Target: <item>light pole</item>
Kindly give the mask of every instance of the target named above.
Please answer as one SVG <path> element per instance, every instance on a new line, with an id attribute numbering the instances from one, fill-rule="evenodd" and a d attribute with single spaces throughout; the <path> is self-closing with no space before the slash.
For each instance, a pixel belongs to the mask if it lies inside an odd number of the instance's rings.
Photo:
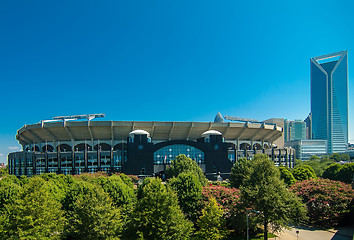
<path id="1" fill-rule="evenodd" d="M 259 214 L 261 212 L 254 210 L 247 210 L 246 214 L 247 228 L 247 240 L 249 240 L 249 216 L 251 213 L 255 213 Z"/>

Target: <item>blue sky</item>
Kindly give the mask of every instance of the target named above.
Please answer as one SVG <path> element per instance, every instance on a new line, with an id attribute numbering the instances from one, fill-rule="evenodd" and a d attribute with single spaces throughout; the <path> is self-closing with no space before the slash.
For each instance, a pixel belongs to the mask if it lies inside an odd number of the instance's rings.
<path id="1" fill-rule="evenodd" d="M 15 139 L 16 131 L 24 125 L 61 115 L 96 113 L 106 113 L 106 120 L 212 121 L 217 112 L 225 114 L 262 120 L 278 116 L 289 119 L 304 119 L 310 111 L 310 58 L 329 53 L 344 50 L 349 50 L 349 80 L 350 140 L 354 142 L 353 98 L 354 75 L 352 71 L 354 43 L 354 1 L 348 1 L 143 1 L 19 1 L 1 0 L 0 5 L 0 73 L 1 86 L 0 103 L 0 162 L 6 162 L 7 154 L 20 146 Z"/>

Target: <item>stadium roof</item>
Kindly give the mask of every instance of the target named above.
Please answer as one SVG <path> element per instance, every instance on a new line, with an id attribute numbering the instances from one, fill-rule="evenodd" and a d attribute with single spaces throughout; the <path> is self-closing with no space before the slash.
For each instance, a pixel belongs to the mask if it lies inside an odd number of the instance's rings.
<path id="1" fill-rule="evenodd" d="M 15 138 L 23 145 L 41 142 L 52 141 L 61 141 L 98 140 L 126 140 L 130 132 L 138 129 L 147 131 L 153 140 L 195 140 L 201 137 L 205 131 L 214 130 L 221 132 L 226 140 L 247 140 L 273 142 L 282 135 L 282 128 L 273 124 L 261 123 L 252 123 L 248 122 L 244 123 L 238 122 L 216 123 L 212 122 L 180 122 L 134 121 L 69 121 L 47 122 L 42 121 L 36 124 L 26 125 L 19 130 Z"/>

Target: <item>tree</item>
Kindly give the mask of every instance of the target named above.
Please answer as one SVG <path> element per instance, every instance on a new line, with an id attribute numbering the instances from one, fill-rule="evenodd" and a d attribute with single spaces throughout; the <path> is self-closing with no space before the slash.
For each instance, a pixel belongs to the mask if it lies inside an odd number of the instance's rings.
<path id="1" fill-rule="evenodd" d="M 280 174 L 280 178 L 284 180 L 284 183 L 288 186 L 289 186 L 295 183 L 296 181 L 296 180 L 291 172 L 288 168 L 284 167 L 280 166 L 282 167 L 279 167 Z"/>
<path id="2" fill-rule="evenodd" d="M 334 161 L 327 158 L 320 159 L 320 158 L 316 156 L 312 156 L 308 161 L 304 161 L 302 165 L 307 165 L 311 167 L 315 172 L 316 176 L 321 177 L 323 173 L 327 166 L 334 163 Z"/>
<path id="3" fill-rule="evenodd" d="M 255 155 L 255 158 L 251 162 L 251 167 L 252 171 L 249 177 L 245 180 L 241 189 L 241 200 L 245 205 L 246 208 L 256 210 L 262 212 L 262 220 L 264 228 L 264 239 L 268 239 L 268 225 L 270 225 L 273 230 L 277 231 L 286 226 L 291 222 L 297 222 L 305 216 L 305 209 L 299 198 L 293 193 L 287 190 L 285 184 L 280 179 L 280 175 L 279 171 L 269 159 L 267 155 L 261 154 L 263 155 Z"/>
<path id="4" fill-rule="evenodd" d="M 196 222 L 201 210 L 202 206 L 202 196 L 203 198 L 202 192 L 203 188 L 197 177 L 194 173 L 190 172 L 184 172 L 173 178 L 168 181 L 169 185 L 177 194 L 179 205 L 189 220 Z"/>
<path id="5" fill-rule="evenodd" d="M 302 165 L 293 169 L 293 175 L 295 179 L 299 181 L 306 180 L 314 178 L 316 178 L 316 174 L 312 168 L 310 166 L 306 165 Z"/>
<path id="6" fill-rule="evenodd" d="M 251 161 L 245 158 L 240 158 L 234 165 L 231 170 L 230 183 L 231 187 L 238 188 L 243 185 L 243 184 L 249 177 L 252 171 L 252 166 Z"/>
<path id="7" fill-rule="evenodd" d="M 8 165 L 5 167 L 0 168 L 0 178 L 5 176 L 9 175 L 9 172 Z"/>
<path id="8" fill-rule="evenodd" d="M 133 212 L 128 230 L 125 237 L 128 239 L 163 239 L 170 240 L 189 239 L 192 229 L 192 223 L 184 218 L 184 215 L 178 205 L 178 200 L 176 194 L 167 186 L 162 183 L 160 179 L 154 178 L 146 178 L 138 189 L 137 197 L 138 197 L 137 203 Z"/>
<path id="9" fill-rule="evenodd" d="M 348 164 L 344 164 L 342 168 L 339 171 L 337 176 L 338 180 L 348 184 L 353 182 L 354 180 L 354 163 L 346 163 Z"/>
<path id="10" fill-rule="evenodd" d="M 0 211 L 3 211 L 5 206 L 5 204 L 13 204 L 20 194 L 21 188 L 18 184 L 16 184 L 11 181 L 0 181 Z"/>
<path id="11" fill-rule="evenodd" d="M 197 223 L 198 228 L 200 229 L 196 232 L 196 236 L 200 239 L 211 240 L 216 240 L 223 239 L 227 234 L 226 226 L 225 221 L 223 218 L 223 210 L 219 207 L 215 198 L 210 198 L 209 202 L 208 203 L 204 209 L 202 210 L 202 214 Z"/>
<path id="12" fill-rule="evenodd" d="M 113 204 L 118 207 L 130 206 L 133 205 L 136 200 L 136 196 L 134 192 L 134 188 L 132 184 L 126 184 L 126 181 L 123 181 L 119 176 L 115 175 L 114 175 L 101 182 L 101 185 L 105 192 L 109 194 L 109 195 L 113 201 Z"/>
<path id="13" fill-rule="evenodd" d="M 172 161 L 170 166 L 167 170 L 167 173 L 168 177 L 172 178 L 173 177 L 177 177 L 179 173 L 186 172 L 192 172 L 196 175 L 203 186 L 205 186 L 207 181 L 204 174 L 202 170 L 197 164 L 195 161 L 190 158 L 186 157 L 184 154 L 180 154 L 182 155 L 177 156 L 175 160 Z"/>
<path id="14" fill-rule="evenodd" d="M 127 184 L 126 185 L 126 181 L 123 181 L 121 177 L 117 175 L 112 175 L 111 177 L 107 178 L 106 177 L 106 181 L 100 181 L 100 183 L 105 192 L 109 195 L 112 200 L 113 205 L 121 210 L 121 216 L 123 221 L 126 222 L 133 209 L 134 205 L 136 202 L 136 196 L 133 185 L 129 178 L 127 179 L 131 182 Z"/>
<path id="15" fill-rule="evenodd" d="M 349 213 L 350 209 L 349 208 L 351 202 L 354 197 L 354 190 L 351 189 L 350 185 L 348 185 L 338 181 L 331 181 L 333 180 L 318 178 L 320 179 L 313 179 L 307 180 L 300 182 L 295 183 L 290 189 L 292 191 L 302 198 L 303 202 L 307 205 L 308 211 L 308 220 L 310 224 L 314 224 L 323 227 L 333 227 L 341 221 L 345 215 Z"/>
<path id="16" fill-rule="evenodd" d="M 122 230 L 122 224 L 119 210 L 113 206 L 111 198 L 103 190 L 99 185 L 95 185 L 91 183 L 82 181 L 78 181 L 73 184 L 70 190 L 69 190 L 65 199 L 65 208 L 67 212 L 67 216 L 69 223 L 65 231 L 66 233 L 67 239 L 90 239 L 95 240 L 119 237 Z"/>
<path id="17" fill-rule="evenodd" d="M 338 163 L 334 163 L 330 165 L 325 169 L 325 170 L 322 176 L 324 178 L 332 180 L 339 180 L 338 177 L 338 175 L 339 171 L 344 167 L 340 164 Z"/>
<path id="18" fill-rule="evenodd" d="M 345 154 L 334 153 L 330 156 L 330 160 L 333 160 L 335 162 L 345 161 L 349 161 L 350 159 L 349 155 Z"/>
<path id="19" fill-rule="evenodd" d="M 228 221 L 230 221 L 230 218 L 235 215 L 235 210 L 237 209 L 240 202 L 240 196 L 241 194 L 239 189 L 226 187 L 222 186 L 213 185 L 209 186 L 205 186 L 203 189 L 203 195 L 204 197 L 205 205 L 208 204 L 210 199 L 213 198 L 217 201 L 218 205 L 222 208 L 224 216 L 224 218 Z"/>
<path id="20" fill-rule="evenodd" d="M 2 227 L 0 234 L 1 239 L 59 239 L 63 231 L 66 221 L 64 217 L 64 213 L 61 209 L 61 205 L 52 192 L 55 187 L 52 183 L 46 182 L 39 177 L 34 177 L 30 179 L 29 183 L 24 186 L 20 193 L 18 198 L 12 203 L 5 204 L 6 212 L 1 218 L 0 223 Z"/>

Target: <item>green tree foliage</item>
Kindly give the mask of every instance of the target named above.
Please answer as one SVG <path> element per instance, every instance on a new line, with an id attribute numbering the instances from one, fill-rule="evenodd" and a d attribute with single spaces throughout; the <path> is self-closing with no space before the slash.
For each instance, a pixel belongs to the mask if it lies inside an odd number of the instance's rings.
<path id="1" fill-rule="evenodd" d="M 13 204 L 18 197 L 21 190 L 21 186 L 11 181 L 0 181 L 0 211 L 3 211 L 5 206 L 5 204 Z"/>
<path id="2" fill-rule="evenodd" d="M 284 180 L 284 183 L 288 186 L 289 186 L 295 183 L 296 181 L 296 180 L 291 172 L 288 168 L 284 167 L 280 166 L 282 167 L 279 167 L 280 174 L 280 178 Z"/>
<path id="3" fill-rule="evenodd" d="M 354 180 L 354 163 L 346 163 L 348 164 L 344 164 L 342 168 L 339 170 L 338 175 L 338 180 L 348 184 L 353 182 Z"/>
<path id="4" fill-rule="evenodd" d="M 95 240 L 104 239 L 111 239 L 120 236 L 122 229 L 122 223 L 119 210 L 113 206 L 111 198 L 104 191 L 99 185 L 95 185 L 91 183 L 82 181 L 77 181 L 70 188 L 65 199 L 65 206 L 69 223 L 66 228 L 65 233 L 67 239 L 89 239 Z"/>
<path id="5" fill-rule="evenodd" d="M 167 170 L 167 173 L 168 177 L 172 178 L 173 177 L 177 177 L 179 173 L 186 172 L 192 172 L 196 175 L 203 186 L 205 186 L 207 182 L 207 181 L 204 174 L 201 169 L 195 161 L 190 158 L 186 157 L 184 154 L 180 154 L 182 155 L 177 156 L 175 160 L 172 161 L 170 166 Z"/>
<path id="6" fill-rule="evenodd" d="M 334 153 L 330 156 L 330 160 L 333 160 L 335 162 L 345 161 L 349 161 L 350 159 L 349 155 L 345 154 Z"/>
<path id="7" fill-rule="evenodd" d="M 299 181 L 301 181 L 316 178 L 316 174 L 314 170 L 310 166 L 306 165 L 301 165 L 301 166 L 294 168 L 292 173 L 293 173 L 294 178 Z"/>
<path id="8" fill-rule="evenodd" d="M 350 185 L 345 184 L 338 181 L 331 181 L 333 180 L 318 178 L 320 179 L 313 179 L 307 180 L 300 182 L 295 183 L 290 189 L 302 198 L 303 202 L 307 205 L 308 211 L 308 219 L 310 224 L 314 224 L 323 227 L 333 227 L 341 221 L 345 215 L 349 213 L 350 209 L 349 208 L 350 203 L 354 197 L 354 190 L 352 190 Z"/>
<path id="9" fill-rule="evenodd" d="M 332 180 L 338 180 L 348 184 L 352 183 L 352 182 L 354 179 L 354 163 L 347 163 L 342 165 L 338 163 L 335 163 L 327 167 L 323 174 L 323 178 L 326 178 Z"/>
<path id="10" fill-rule="evenodd" d="M 106 181 L 101 181 L 101 185 L 105 192 L 107 192 L 113 201 L 113 204 L 118 207 L 132 206 L 135 202 L 136 200 L 136 196 L 134 191 L 134 187 L 130 179 L 130 178 L 125 179 L 123 180 L 120 174 L 120 176 L 116 175 L 112 175 L 111 177 L 107 178 L 106 177 Z M 129 181 L 124 181 L 127 180 Z"/>
<path id="11" fill-rule="evenodd" d="M 138 189 L 137 197 L 138 197 L 137 203 L 132 215 L 131 222 L 126 235 L 127 239 L 145 239 L 149 240 L 156 239 L 172 240 L 189 239 L 192 229 L 192 223 L 185 219 L 184 215 L 178 205 L 178 199 L 173 190 L 163 184 L 160 179 L 154 178 L 146 178 Z"/>
<path id="12" fill-rule="evenodd" d="M 196 222 L 197 219 L 202 207 L 202 196 L 203 198 L 202 192 L 203 188 L 197 177 L 194 173 L 190 172 L 184 172 L 173 178 L 168 181 L 169 185 L 177 194 L 179 202 L 180 207 L 190 221 Z"/>
<path id="13" fill-rule="evenodd" d="M 321 177 L 326 168 L 330 165 L 334 163 L 335 162 L 327 157 L 321 158 L 320 158 L 316 156 L 312 156 L 308 161 L 304 161 L 302 165 L 307 165 L 311 167 L 315 172 L 317 177 Z"/>
<path id="14" fill-rule="evenodd" d="M 339 180 L 338 177 L 338 175 L 339 171 L 344 167 L 340 164 L 338 163 L 334 163 L 330 165 L 325 169 L 325 170 L 322 176 L 324 178 L 332 180 Z"/>
<path id="15" fill-rule="evenodd" d="M 224 218 L 229 222 L 231 217 L 235 215 L 235 209 L 236 211 L 240 202 L 240 194 L 241 194 L 239 189 L 215 185 L 211 185 L 209 186 L 205 186 L 203 189 L 204 205 L 207 205 L 209 203 L 210 199 L 214 198 L 222 209 L 223 210 Z"/>
<path id="16" fill-rule="evenodd" d="M 244 181 L 245 181 L 249 178 L 250 174 L 252 171 L 252 166 L 251 161 L 246 159 L 247 158 L 240 158 L 234 165 L 231 170 L 230 182 L 230 186 L 236 188 L 238 188 L 243 185 Z"/>
<path id="17" fill-rule="evenodd" d="M 0 178 L 5 176 L 9 175 L 8 171 L 9 172 L 8 166 L 5 167 L 1 168 L 0 169 Z"/>
<path id="18" fill-rule="evenodd" d="M 137 182 L 136 177 L 137 176 L 129 176 L 122 173 L 121 173 L 118 175 L 122 181 L 128 186 L 131 188 L 134 188 L 134 182 Z M 115 178 L 117 175 L 114 175 L 109 178 Z"/>
<path id="19" fill-rule="evenodd" d="M 212 240 L 216 240 L 223 239 L 227 234 L 226 226 L 225 221 L 223 217 L 223 210 L 219 207 L 215 198 L 210 198 L 209 202 L 208 203 L 204 209 L 202 210 L 202 214 L 197 223 L 197 225 L 199 229 L 196 233 L 196 235 L 199 239 Z"/>
<path id="20" fill-rule="evenodd" d="M 69 187 L 74 181 L 73 177 L 70 175 L 66 175 L 60 174 L 60 175 L 53 173 L 44 173 L 38 176 L 42 178 L 42 179 L 53 184 L 55 186 L 57 186 L 55 188 L 51 190 L 52 192 L 59 201 L 63 201 L 63 199 L 64 199 Z"/>
<path id="21" fill-rule="evenodd" d="M 252 170 L 249 177 L 245 180 L 241 189 L 241 200 L 247 208 L 260 211 L 262 214 L 262 221 L 264 228 L 264 239 L 268 239 L 268 225 L 271 225 L 273 230 L 277 231 L 286 226 L 291 222 L 297 222 L 305 216 L 305 209 L 299 198 L 293 193 L 287 190 L 286 186 L 280 179 L 280 175 L 279 170 L 275 167 L 273 162 L 269 160 L 268 155 L 256 155 L 250 166 Z"/>
<path id="22" fill-rule="evenodd" d="M 29 181 L 22 189 L 13 204 L 5 204 L 6 211 L 4 215 L 1 216 L 0 223 L 1 228 L 0 233 L 0 239 L 59 239 L 63 231 L 66 221 L 64 217 L 64 213 L 61 209 L 61 204 L 52 193 L 52 189 L 56 187 L 52 183 L 46 182 L 39 177 L 32 177 Z"/>

